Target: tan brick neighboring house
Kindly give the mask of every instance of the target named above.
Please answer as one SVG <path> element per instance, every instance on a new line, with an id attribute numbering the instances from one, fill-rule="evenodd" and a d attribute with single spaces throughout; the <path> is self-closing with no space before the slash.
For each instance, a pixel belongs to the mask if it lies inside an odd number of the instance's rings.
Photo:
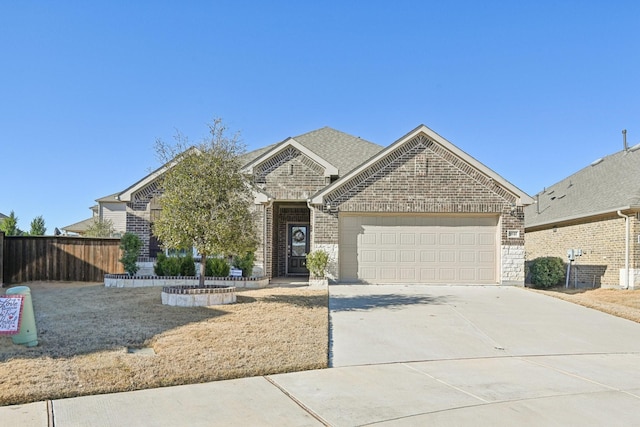
<path id="1" fill-rule="evenodd" d="M 247 153 L 244 157 L 244 170 L 253 177 L 255 188 L 254 208 L 260 244 L 256 254 L 256 273 L 271 277 L 306 275 L 305 254 L 312 250 L 323 249 L 330 253 L 330 279 L 337 282 L 406 283 L 524 284 L 524 206 L 534 202 L 530 197 L 494 172 L 425 126 L 420 126 L 386 148 L 354 136 L 326 127 Z M 153 219 L 159 209 L 158 198 L 161 193 L 156 180 L 163 170 L 159 169 L 111 198 L 126 205 L 126 230 L 137 233 L 144 242 L 143 255 L 152 257 L 159 247 L 151 232 Z"/>
<path id="2" fill-rule="evenodd" d="M 544 256 L 558 256 L 568 262 L 567 252 L 571 249 L 581 250 L 582 256 L 576 256 L 571 266 L 570 283 L 591 286 L 634 288 L 640 287 L 640 224 L 638 220 L 640 212 L 640 145 L 596 160 L 590 165 L 539 193 L 535 197 L 537 203 L 525 208 L 525 244 L 527 261 Z"/>

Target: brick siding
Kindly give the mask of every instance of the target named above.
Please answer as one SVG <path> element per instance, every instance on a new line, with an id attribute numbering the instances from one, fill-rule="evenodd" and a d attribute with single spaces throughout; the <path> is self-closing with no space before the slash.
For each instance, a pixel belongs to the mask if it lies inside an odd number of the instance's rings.
<path id="1" fill-rule="evenodd" d="M 620 283 L 620 269 L 624 269 L 625 263 L 625 219 L 614 213 L 606 216 L 581 222 L 554 227 L 538 228 L 527 231 L 525 238 L 526 261 L 530 261 L 539 257 L 553 256 L 560 257 L 567 263 L 567 249 L 582 249 L 584 255 L 577 257 L 572 267 L 572 273 L 570 279 L 571 284 L 576 282 L 592 286 L 617 287 Z M 630 269 L 639 269 L 639 262 L 640 250 L 636 237 L 640 231 L 640 226 L 636 217 L 631 215 Z"/>

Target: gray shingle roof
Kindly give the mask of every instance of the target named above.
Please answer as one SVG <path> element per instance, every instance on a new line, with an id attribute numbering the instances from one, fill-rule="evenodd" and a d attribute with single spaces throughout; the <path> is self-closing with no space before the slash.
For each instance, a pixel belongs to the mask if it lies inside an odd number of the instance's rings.
<path id="1" fill-rule="evenodd" d="M 323 127 L 323 128 L 300 135 L 293 138 L 298 142 L 306 147 L 338 168 L 341 176 L 350 171 L 382 150 L 384 147 L 366 140 L 336 130 L 329 127 Z"/>
<path id="2" fill-rule="evenodd" d="M 593 216 L 604 213 L 614 212 L 620 209 L 640 207 L 640 151 L 636 145 L 630 150 L 616 153 L 595 161 L 590 165 L 539 193 L 533 198 L 538 200 L 538 207 L 534 204 L 525 208 L 525 227 L 541 226 L 583 217 Z"/>
<path id="3" fill-rule="evenodd" d="M 293 137 L 293 139 L 325 160 L 338 169 L 341 176 L 345 174 L 354 168 L 378 153 L 383 147 L 379 145 L 357 137 L 336 130 L 329 127 L 323 127 L 323 128 Z M 274 144 L 269 146 L 247 153 L 242 157 L 245 164 L 249 163 L 279 144 Z"/>

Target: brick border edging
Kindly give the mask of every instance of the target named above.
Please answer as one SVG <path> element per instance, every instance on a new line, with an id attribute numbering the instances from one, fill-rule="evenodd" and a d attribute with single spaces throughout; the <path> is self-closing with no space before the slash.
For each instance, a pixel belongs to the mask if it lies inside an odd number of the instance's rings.
<path id="1" fill-rule="evenodd" d="M 170 286 L 199 286 L 199 278 L 194 276 L 131 276 L 124 274 L 108 274 L 104 276 L 104 283 L 105 287 L 111 287 L 126 288 L 131 287 Z M 266 277 L 253 277 L 249 278 L 239 277 L 229 277 L 223 278 L 205 277 L 205 286 L 232 286 L 236 288 L 263 288 L 269 285 L 270 280 Z"/>

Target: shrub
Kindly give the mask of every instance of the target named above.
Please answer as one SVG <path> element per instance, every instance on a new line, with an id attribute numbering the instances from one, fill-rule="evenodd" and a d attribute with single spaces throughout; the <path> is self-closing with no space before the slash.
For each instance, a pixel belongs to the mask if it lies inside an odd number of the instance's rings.
<path id="1" fill-rule="evenodd" d="M 328 263 L 329 255 L 326 251 L 322 250 L 315 250 L 306 255 L 307 268 L 310 272 L 312 277 L 323 278 L 325 277 L 325 274 Z"/>
<path id="2" fill-rule="evenodd" d="M 207 258 L 206 262 L 205 271 L 205 275 L 208 277 L 225 277 L 229 276 L 230 268 L 229 264 L 222 258 L 213 257 L 211 258 Z"/>
<path id="3" fill-rule="evenodd" d="M 120 248 L 123 252 L 123 254 L 119 261 L 121 262 L 126 272 L 130 275 L 135 275 L 138 270 L 137 259 L 140 253 L 142 242 L 138 236 L 132 233 L 128 232 L 122 236 L 120 243 Z"/>
<path id="4" fill-rule="evenodd" d="M 193 256 L 190 253 L 185 256 L 180 258 L 180 275 L 185 276 L 196 276 L 196 271 L 195 264 Z"/>
<path id="5" fill-rule="evenodd" d="M 159 253 L 156 260 L 156 264 L 154 268 L 154 272 L 159 276 L 180 276 L 182 271 L 182 259 L 185 257 L 168 257 L 163 253 Z"/>
<path id="6" fill-rule="evenodd" d="M 254 253 L 250 252 L 246 252 L 248 253 L 243 257 L 235 256 L 233 259 L 232 265 L 236 268 L 242 269 L 242 277 L 250 277 L 252 273 L 254 264 Z"/>
<path id="7" fill-rule="evenodd" d="M 533 260 L 530 265 L 531 283 L 537 288 L 548 288 L 562 283 L 565 277 L 565 270 L 562 258 L 558 257 L 541 257 Z"/>
<path id="8" fill-rule="evenodd" d="M 165 268 L 163 268 L 167 258 L 164 252 L 159 252 L 157 255 L 156 259 L 156 263 L 154 267 L 154 271 L 157 276 L 165 276 L 164 269 Z"/>

